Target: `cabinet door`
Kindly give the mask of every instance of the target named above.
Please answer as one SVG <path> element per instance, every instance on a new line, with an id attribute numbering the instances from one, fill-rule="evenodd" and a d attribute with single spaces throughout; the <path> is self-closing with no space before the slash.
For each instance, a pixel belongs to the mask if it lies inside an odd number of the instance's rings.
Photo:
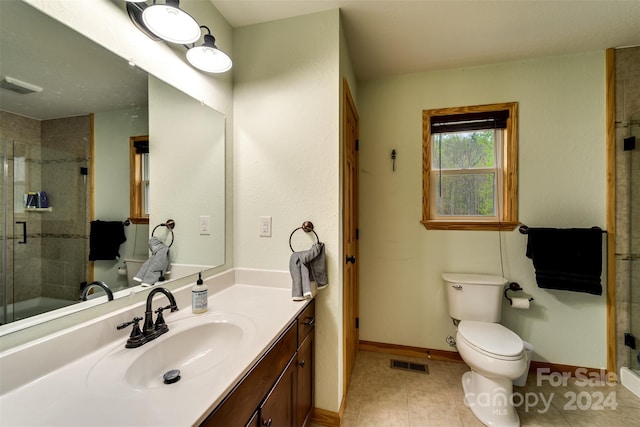
<path id="1" fill-rule="evenodd" d="M 253 415 L 251 419 L 247 424 L 246 427 L 260 427 L 259 421 L 260 421 L 259 415 L 259 411 L 256 411 Z"/>
<path id="2" fill-rule="evenodd" d="M 313 396 L 314 348 L 314 333 L 312 330 L 307 336 L 298 349 L 297 360 L 297 393 L 296 416 L 296 427 L 303 427 L 308 420 L 313 404 Z"/>
<path id="3" fill-rule="evenodd" d="M 263 427 L 295 427 L 294 422 L 295 416 L 294 412 L 296 396 L 297 374 L 296 366 L 294 362 L 297 358 L 293 357 L 289 364 L 263 403 L 260 409 L 260 425 Z"/>

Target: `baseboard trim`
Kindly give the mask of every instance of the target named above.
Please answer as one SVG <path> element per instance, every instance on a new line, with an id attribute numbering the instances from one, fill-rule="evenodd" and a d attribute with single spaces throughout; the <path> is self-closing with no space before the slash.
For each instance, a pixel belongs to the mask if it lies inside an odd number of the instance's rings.
<path id="1" fill-rule="evenodd" d="M 454 351 L 448 351 L 417 347 L 368 341 L 361 341 L 359 343 L 359 350 L 383 353 L 389 353 L 409 357 L 416 357 L 453 362 L 462 362 L 462 359 L 458 353 Z"/>
<path id="2" fill-rule="evenodd" d="M 332 427 L 339 427 L 341 423 L 342 414 L 317 408 L 314 408 L 312 412 L 311 419 L 311 423 L 318 424 L 323 426 Z"/>
<path id="3" fill-rule="evenodd" d="M 464 363 L 458 352 L 453 351 L 437 350 L 426 348 L 367 341 L 359 341 L 359 350 L 383 353 L 389 353 L 402 356 L 426 358 L 434 360 L 438 360 Z M 560 373 L 572 376 L 580 375 L 584 377 L 593 376 L 593 378 L 599 378 L 606 380 L 604 376 L 607 371 L 603 368 L 595 368 L 569 365 L 539 361 L 531 361 L 529 371 L 536 373 L 538 369 L 543 369 L 549 373 Z"/>

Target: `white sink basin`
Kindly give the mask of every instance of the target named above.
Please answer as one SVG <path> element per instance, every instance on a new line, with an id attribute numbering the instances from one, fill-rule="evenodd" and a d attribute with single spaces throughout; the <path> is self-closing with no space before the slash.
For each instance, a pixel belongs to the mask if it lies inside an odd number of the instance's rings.
<path id="1" fill-rule="evenodd" d="M 176 369 L 180 371 L 179 383 L 196 379 L 203 373 L 216 368 L 220 368 L 234 356 L 255 334 L 255 326 L 251 320 L 243 316 L 227 313 L 211 313 L 168 322 L 169 331 L 158 338 L 138 348 L 130 349 L 124 348 L 126 335 L 118 347 L 108 353 L 97 362 L 87 377 L 87 384 L 91 387 L 103 388 L 107 390 L 115 388 L 125 388 L 138 390 L 153 389 L 163 387 L 172 387 L 173 384 L 165 384 L 163 376 L 166 372 Z"/>

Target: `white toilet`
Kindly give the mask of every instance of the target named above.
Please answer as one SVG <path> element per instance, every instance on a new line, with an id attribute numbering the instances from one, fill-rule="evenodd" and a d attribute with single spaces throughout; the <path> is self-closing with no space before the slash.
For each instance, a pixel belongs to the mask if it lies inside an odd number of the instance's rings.
<path id="1" fill-rule="evenodd" d="M 447 288 L 447 294 L 449 313 L 457 324 L 456 345 L 461 357 L 472 370 L 463 374 L 462 383 L 465 395 L 465 401 L 479 420 L 488 426 L 519 426 L 520 422 L 512 400 L 513 387 L 512 382 L 524 373 L 528 365 L 523 342 L 516 333 L 499 324 L 504 287 L 507 282 L 503 277 L 486 275 L 443 273 L 442 277 Z"/>
<path id="2" fill-rule="evenodd" d="M 136 286 L 141 284 L 133 279 L 139 271 L 141 267 L 148 259 L 141 259 L 125 258 L 124 261 L 125 261 L 127 276 L 127 282 L 129 286 Z"/>

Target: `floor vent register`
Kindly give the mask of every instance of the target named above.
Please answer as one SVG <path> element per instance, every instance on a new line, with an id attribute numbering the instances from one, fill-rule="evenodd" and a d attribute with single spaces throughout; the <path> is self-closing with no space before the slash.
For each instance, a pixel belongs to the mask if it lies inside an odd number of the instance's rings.
<path id="1" fill-rule="evenodd" d="M 397 369 L 426 374 L 430 373 L 426 364 L 416 363 L 399 360 L 391 359 L 390 367 L 393 369 Z"/>

